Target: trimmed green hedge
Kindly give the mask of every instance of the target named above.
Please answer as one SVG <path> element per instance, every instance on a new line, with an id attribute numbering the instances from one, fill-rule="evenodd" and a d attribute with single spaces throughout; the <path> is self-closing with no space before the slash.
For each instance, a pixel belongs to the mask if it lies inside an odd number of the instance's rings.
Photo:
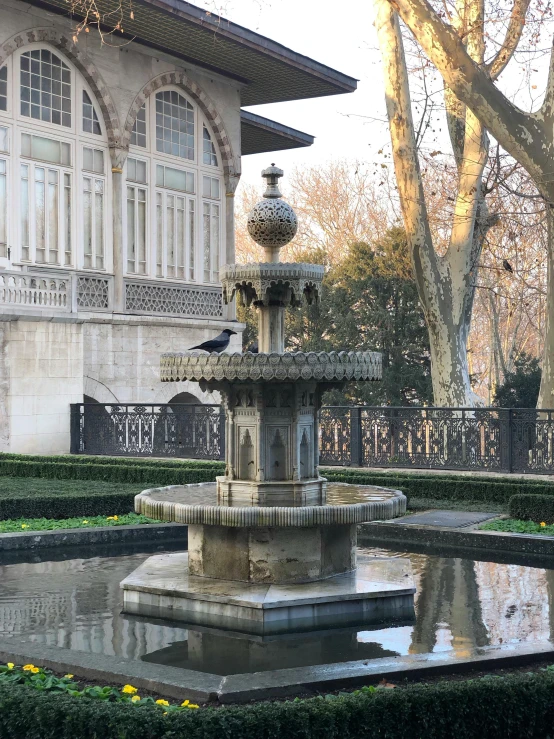
<path id="1" fill-rule="evenodd" d="M 545 522 L 547 524 L 554 524 L 554 497 L 550 495 L 530 494 L 523 494 L 511 497 L 509 503 L 509 513 L 512 518 L 526 521 L 527 520 L 537 523 Z"/>
<path id="2" fill-rule="evenodd" d="M 128 464 L 123 460 L 118 464 L 101 464 L 96 462 L 88 464 L 74 464 L 68 461 L 60 462 L 52 462 L 46 457 L 41 460 L 33 461 L 0 458 L 0 475 L 20 477 L 36 477 L 60 480 L 99 480 L 126 483 L 137 483 L 156 486 L 214 481 L 216 476 L 221 470 L 221 465 L 204 468 L 166 467 L 161 461 L 156 465 L 144 465 Z"/>
<path id="3" fill-rule="evenodd" d="M 483 478 L 448 475 L 414 475 L 366 473 L 357 471 L 327 469 L 320 471 L 329 481 L 345 482 L 355 484 L 371 484 L 399 489 L 409 497 L 421 497 L 447 500 L 474 501 L 508 504 L 511 497 L 518 494 L 531 493 L 554 497 L 554 484 L 537 480 L 516 480 L 509 478 Z"/>
<path id="4" fill-rule="evenodd" d="M 353 694 L 242 706 L 200 709 L 196 711 L 164 714 L 157 709 L 54 695 L 23 686 L 0 687 L 0 736 L 4 739 L 371 739 L 518 739 L 545 738 L 554 735 L 554 673 L 547 670 L 536 673 L 417 685 L 389 690 L 363 691 Z"/>
<path id="5" fill-rule="evenodd" d="M 0 519 L 35 518 L 62 519 L 75 517 L 119 515 L 126 514 L 134 510 L 134 498 L 137 493 L 120 493 L 65 495 L 23 496 L 11 498 L 0 498 Z"/>
<path id="6" fill-rule="evenodd" d="M 0 453 L 0 462 L 7 461 L 48 462 L 70 464 L 90 465 L 95 464 L 124 466 L 151 467 L 172 467 L 182 469 L 213 469 L 224 469 L 224 462 L 215 460 L 196 460 L 168 458 L 139 458 L 122 456 L 74 455 L 35 455 L 4 453 Z"/>

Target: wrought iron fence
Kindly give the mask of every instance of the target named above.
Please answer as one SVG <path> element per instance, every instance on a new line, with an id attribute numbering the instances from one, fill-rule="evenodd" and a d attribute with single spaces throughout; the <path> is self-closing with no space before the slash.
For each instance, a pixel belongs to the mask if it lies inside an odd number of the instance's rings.
<path id="1" fill-rule="evenodd" d="M 328 407 L 321 409 L 320 442 L 320 461 L 321 465 L 476 470 L 554 474 L 554 410 L 486 408 L 461 409 L 457 408 L 371 407 Z M 169 405 L 137 404 L 106 405 L 95 403 L 71 405 L 71 451 L 75 453 L 215 459 L 224 458 L 224 416 L 220 406 L 173 404 Z"/>
<path id="2" fill-rule="evenodd" d="M 85 403 L 71 405 L 71 453 L 102 455 L 173 457 L 208 459 L 222 459 L 224 447 L 224 415 L 219 405 L 159 404 L 116 404 Z"/>

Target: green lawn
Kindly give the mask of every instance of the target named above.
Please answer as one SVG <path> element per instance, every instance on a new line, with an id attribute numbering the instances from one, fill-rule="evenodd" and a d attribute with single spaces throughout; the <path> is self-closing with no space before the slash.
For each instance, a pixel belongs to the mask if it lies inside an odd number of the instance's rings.
<path id="1" fill-rule="evenodd" d="M 537 534 L 550 536 L 554 536 L 554 525 L 545 525 L 543 526 L 539 523 L 514 519 L 505 519 L 497 521 L 491 521 L 480 526 L 481 530 L 495 531 L 526 534 Z"/>
<path id="2" fill-rule="evenodd" d="M 64 519 L 26 518 L 0 520 L 0 533 L 43 531 L 62 529 L 87 529 L 104 526 L 115 526 L 162 523 L 163 522 L 133 513 L 116 516 L 97 516 L 85 518 L 81 517 Z"/>

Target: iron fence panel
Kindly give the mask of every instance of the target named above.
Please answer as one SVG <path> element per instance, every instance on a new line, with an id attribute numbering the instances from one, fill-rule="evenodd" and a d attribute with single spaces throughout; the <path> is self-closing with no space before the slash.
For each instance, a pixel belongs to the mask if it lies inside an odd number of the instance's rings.
<path id="1" fill-rule="evenodd" d="M 85 403 L 72 406 L 72 435 L 78 434 L 78 439 L 72 438 L 71 450 L 75 452 L 98 455 L 173 457 L 208 459 L 220 459 L 224 448 L 222 414 L 221 407 L 216 405 L 160 404 L 113 404 Z"/>
<path id="2" fill-rule="evenodd" d="M 547 474 L 554 474 L 554 410 L 486 408 L 442 408 L 341 406 L 321 408 L 320 421 L 320 461 L 323 465 L 493 471 Z M 224 456 L 224 415 L 220 406 L 176 404 L 106 404 L 92 403 L 71 405 L 71 452 L 101 455 L 176 457 L 221 460 Z"/>

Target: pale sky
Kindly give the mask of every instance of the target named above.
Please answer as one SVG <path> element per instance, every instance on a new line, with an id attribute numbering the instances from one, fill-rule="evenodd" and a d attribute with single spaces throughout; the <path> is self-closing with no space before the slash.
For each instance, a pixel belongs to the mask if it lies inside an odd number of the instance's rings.
<path id="1" fill-rule="evenodd" d="M 344 6 L 335 0 L 190 0 L 196 5 L 210 9 L 221 8 L 221 15 L 237 23 L 283 44 L 289 48 L 359 80 L 357 92 L 307 100 L 251 107 L 247 109 L 315 136 L 313 147 L 242 157 L 243 182 L 261 185 L 260 171 L 274 161 L 287 172 L 296 165 L 313 164 L 343 158 L 373 161 L 377 150 L 389 142 L 388 128 L 384 122 L 372 121 L 368 117 L 384 120 L 385 113 L 384 94 L 380 61 L 372 15 L 372 3 L 353 0 Z"/>

